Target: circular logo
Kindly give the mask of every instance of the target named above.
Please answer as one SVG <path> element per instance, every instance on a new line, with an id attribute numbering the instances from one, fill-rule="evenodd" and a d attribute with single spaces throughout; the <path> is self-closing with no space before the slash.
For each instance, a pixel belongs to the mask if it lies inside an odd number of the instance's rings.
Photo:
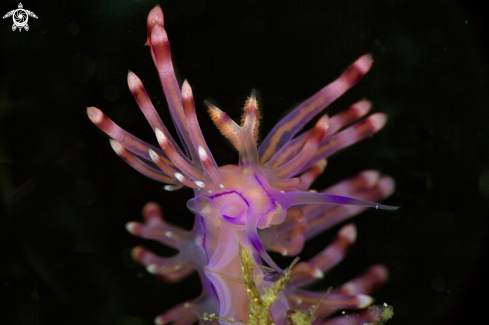
<path id="1" fill-rule="evenodd" d="M 14 31 L 18 28 L 19 32 L 24 28 L 27 32 L 29 29 L 29 27 L 27 23 L 28 21 L 29 16 L 30 16 L 37 19 L 38 17 L 31 11 L 23 9 L 23 4 L 19 2 L 18 9 L 12 10 L 3 16 L 3 19 L 12 16 L 13 20 L 12 30 Z"/>

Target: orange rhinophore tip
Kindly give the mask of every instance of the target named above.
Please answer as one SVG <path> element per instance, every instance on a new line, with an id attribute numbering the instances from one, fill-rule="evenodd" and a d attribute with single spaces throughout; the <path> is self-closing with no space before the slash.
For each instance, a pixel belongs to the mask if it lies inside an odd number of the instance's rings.
<path id="1" fill-rule="evenodd" d="M 256 143 L 258 139 L 258 130 L 260 122 L 261 116 L 259 110 L 258 103 L 256 97 L 255 89 L 253 89 L 250 97 L 247 99 L 243 108 L 244 113 L 241 118 L 241 127 L 250 128 L 252 129 L 252 135 L 255 142 Z"/>
<path id="2" fill-rule="evenodd" d="M 229 116 L 217 107 L 207 101 L 204 101 L 208 108 L 208 112 L 212 120 L 216 127 L 221 133 L 225 137 L 232 142 L 233 145 L 239 152 L 240 148 L 238 136 L 240 128 Z"/>

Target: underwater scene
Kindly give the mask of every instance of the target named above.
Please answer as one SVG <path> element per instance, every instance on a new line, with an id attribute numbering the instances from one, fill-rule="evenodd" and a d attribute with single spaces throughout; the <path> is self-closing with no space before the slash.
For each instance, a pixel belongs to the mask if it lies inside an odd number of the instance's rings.
<path id="1" fill-rule="evenodd" d="M 448 0 L 417 2 L 382 0 L 326 1 L 185 1 L 95 1 L 2 3 L 2 68 L 0 94 L 0 183 L 2 203 L 1 324 L 119 324 L 123 325 L 184 324 L 471 324 L 483 319 L 483 300 L 473 299 L 488 288 L 487 267 L 489 192 L 489 120 L 487 24 L 476 4 Z"/>

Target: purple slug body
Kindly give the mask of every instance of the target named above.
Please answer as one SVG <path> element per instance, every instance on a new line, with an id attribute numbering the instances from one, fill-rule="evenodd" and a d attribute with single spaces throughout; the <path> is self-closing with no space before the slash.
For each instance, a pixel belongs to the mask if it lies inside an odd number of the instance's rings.
<path id="1" fill-rule="evenodd" d="M 176 190 L 186 186 L 194 189 L 194 196 L 186 205 L 196 216 L 192 231 L 185 231 L 165 223 L 160 206 L 149 202 L 143 209 L 144 224 L 132 222 L 126 226 L 130 233 L 177 249 L 180 253 L 170 258 L 158 256 L 140 246 L 133 249 L 133 257 L 147 267 L 148 271 L 171 281 L 178 281 L 195 271 L 200 275 L 204 290 L 198 298 L 178 305 L 155 319 L 156 324 L 190 324 L 203 318 L 211 322 L 261 324 L 294 324 L 293 313 L 314 308 L 314 315 L 310 315 L 309 323 L 322 324 L 360 324 L 376 321 L 376 316 L 366 310 L 344 316 L 328 317 L 340 310 L 363 309 L 374 301 L 368 294 L 387 280 L 387 269 L 377 264 L 358 277 L 324 294 L 303 289 L 341 261 L 356 238 L 356 227 L 351 223 L 341 228 L 335 240 L 310 261 L 302 261 L 284 271 L 272 260 L 267 251 L 274 251 L 284 255 L 298 255 L 306 241 L 322 231 L 355 215 L 369 207 L 392 210 L 396 208 L 376 203 L 394 192 L 394 181 L 370 169 L 319 192 L 308 189 L 326 167 L 326 158 L 341 149 L 375 133 L 385 125 L 386 115 L 378 113 L 365 117 L 371 108 L 371 102 L 362 100 L 333 116 L 321 115 L 313 128 L 298 134 L 306 124 L 351 87 L 371 68 L 372 60 L 368 54 L 360 57 L 336 80 L 320 90 L 285 116 L 257 147 L 258 130 L 260 115 L 254 91 L 245 103 L 241 124 L 237 124 L 218 108 L 207 102 L 210 117 L 225 138 L 230 140 L 239 153 L 239 165 L 217 166 L 201 132 L 196 116 L 192 91 L 187 81 L 180 87 L 175 77 L 161 8 L 157 6 L 150 12 L 147 22 L 147 39 L 177 131 L 182 141 L 181 147 L 172 137 L 158 115 L 140 79 L 130 71 L 128 75 L 128 85 L 137 103 L 154 131 L 159 148 L 140 140 L 122 129 L 95 107 L 89 107 L 87 113 L 92 122 L 112 138 L 111 145 L 117 155 L 142 174 L 166 185 L 166 190 Z M 268 319 L 257 320 L 251 311 L 250 286 L 263 296 L 282 274 L 287 274 L 285 286 L 279 290 L 266 308 Z M 251 285 L 244 272 L 243 249 L 254 259 Z M 276 271 L 271 273 L 263 262 Z"/>

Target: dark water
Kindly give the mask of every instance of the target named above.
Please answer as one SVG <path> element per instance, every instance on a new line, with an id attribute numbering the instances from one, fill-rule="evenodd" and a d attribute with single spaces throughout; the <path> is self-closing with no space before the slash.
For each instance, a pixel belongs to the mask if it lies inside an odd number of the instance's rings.
<path id="1" fill-rule="evenodd" d="M 319 189 L 365 169 L 378 169 L 397 180 L 397 192 L 385 202 L 401 206 L 398 212 L 370 211 L 354 219 L 360 236 L 346 259 L 319 284 L 318 288 L 334 287 L 362 272 L 372 263 L 384 263 L 391 269 L 391 281 L 373 296 L 395 306 L 395 317 L 387 324 L 470 324 L 484 320 L 485 299 L 477 298 L 488 290 L 487 272 L 489 175 L 489 118 L 487 25 L 481 9 L 471 2 L 386 0 L 356 1 L 212 1 L 161 1 L 179 82 L 187 78 L 193 87 L 200 123 L 218 164 L 236 163 L 237 155 L 210 123 L 202 103 L 205 98 L 238 119 L 246 96 L 256 87 L 264 118 L 261 130 L 263 135 L 292 107 L 334 79 L 361 54 L 372 53 L 375 63 L 370 73 L 353 89 L 330 107 L 333 113 L 364 97 L 374 102 L 374 111 L 388 113 L 389 124 L 378 134 L 332 157 L 324 175 L 315 187 Z M 112 152 L 105 136 L 90 123 L 85 114 L 86 106 L 97 106 L 124 128 L 143 139 L 155 142 L 154 136 L 128 91 L 125 78 L 128 68 L 140 76 L 167 125 L 171 124 L 148 47 L 144 47 L 146 15 L 157 1 L 29 1 L 22 4 L 39 17 L 29 19 L 30 31 L 11 32 L 12 19 L 1 20 L 0 145 L 2 212 L 0 231 L 0 319 L 2 324 L 151 324 L 153 317 L 179 302 L 199 295 L 200 285 L 197 276 L 176 285 L 164 284 L 129 259 L 130 248 L 141 243 L 163 255 L 174 252 L 130 236 L 124 229 L 125 222 L 139 220 L 141 207 L 148 201 L 160 202 L 168 220 L 190 229 L 193 217 L 184 207 L 192 192 L 186 189 L 170 194 L 126 165 Z M 335 234 L 334 229 L 314 239 L 304 252 L 305 259 L 328 244 Z M 2 1 L 2 15 L 18 6 L 16 2 Z"/>

